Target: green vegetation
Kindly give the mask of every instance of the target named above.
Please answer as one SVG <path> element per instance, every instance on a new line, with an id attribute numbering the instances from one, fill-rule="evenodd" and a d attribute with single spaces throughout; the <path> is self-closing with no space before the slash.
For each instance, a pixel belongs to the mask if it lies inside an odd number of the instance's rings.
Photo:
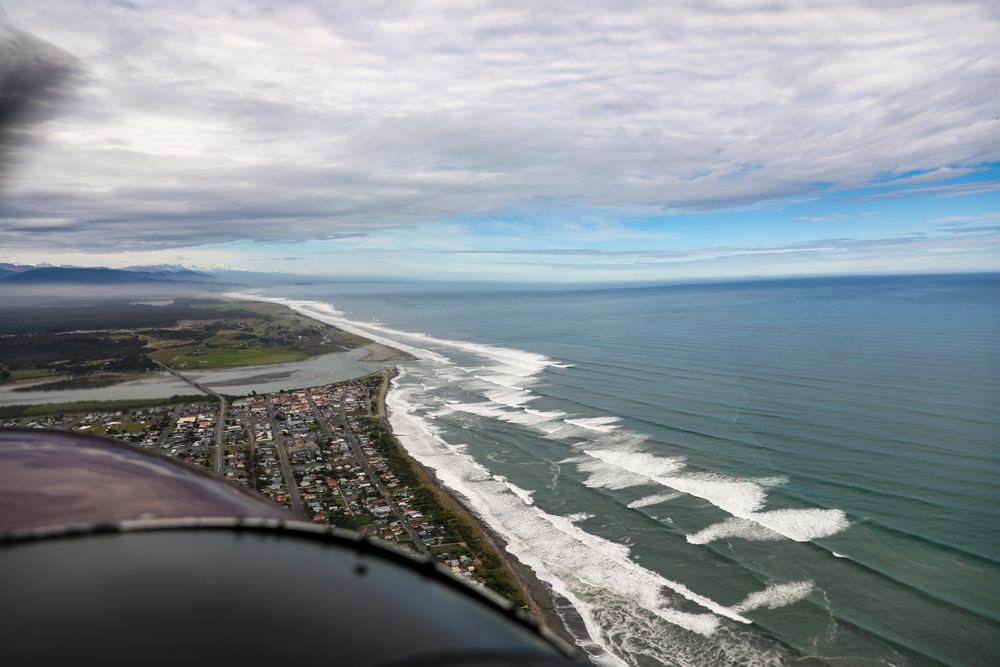
<path id="1" fill-rule="evenodd" d="M 190 316 L 202 320 L 198 322 L 184 321 L 185 328 L 144 332 L 149 346 L 155 350 L 149 354 L 153 359 L 175 368 L 213 368 L 273 364 L 298 361 L 317 354 L 347 349 L 365 344 L 369 341 L 303 316 L 279 304 L 251 302 L 204 302 L 192 304 Z"/>
<path id="2" fill-rule="evenodd" d="M 132 333 L 110 332 L 74 332 L 59 334 L 23 334 L 0 337 L 0 362 L 11 371 L 11 379 L 17 379 L 16 374 L 39 377 L 49 373 L 78 375 L 96 371 L 115 370 L 110 367 L 129 363 L 140 368 L 144 365 L 138 357 L 146 351 L 146 342 L 140 337 Z M 147 357 L 145 365 L 151 364 Z"/>
<path id="3" fill-rule="evenodd" d="M 125 434 L 125 433 L 133 435 L 147 430 L 148 424 L 142 421 L 128 421 L 110 428 L 108 433 L 115 434 Z"/>
<path id="4" fill-rule="evenodd" d="M 462 544 L 455 543 L 429 547 L 430 553 L 434 556 L 450 555 L 451 557 L 470 556 L 474 555 L 466 548 Z"/>
<path id="5" fill-rule="evenodd" d="M 146 422 L 131 421 L 112 426 L 107 426 L 103 424 L 93 424 L 86 428 L 89 433 L 121 438 L 131 435 L 135 435 L 143 432 L 147 430 L 148 426 Z"/>
<path id="6" fill-rule="evenodd" d="M 42 368 L 34 368 L 32 369 L 23 369 L 10 371 L 10 381 L 16 381 L 46 377 L 51 373 L 46 369 Z"/>
<path id="7" fill-rule="evenodd" d="M 158 362 L 179 369 L 267 365 L 299 361 L 315 355 L 345 350 L 364 345 L 370 341 L 301 315 L 279 304 L 254 302 L 229 302 L 201 299 L 179 299 L 168 305 L 154 306 L 138 304 L 103 304 L 70 308 L 35 308 L 6 310 L 0 325 L 0 382 L 12 382 L 54 374 L 70 376 L 69 384 L 53 388 L 72 388 L 76 378 L 92 375 L 155 370 Z"/>
<path id="8" fill-rule="evenodd" d="M 331 516 L 331 524 L 339 528 L 356 532 L 360 532 L 365 526 L 370 524 L 372 521 L 370 516 L 353 515 L 345 513 L 338 513 Z"/>
<path id="9" fill-rule="evenodd" d="M 131 399 L 112 401 L 81 401 L 69 403 L 29 405 L 0 406 L 0 418 L 11 418 L 56 415 L 67 413 L 98 411 L 112 411 L 179 403 L 202 402 L 206 399 L 204 395 L 179 395 L 164 399 Z"/>
<path id="10" fill-rule="evenodd" d="M 464 551 L 478 560 L 477 574 L 487 587 L 518 605 L 525 605 L 523 592 L 510 571 L 489 542 L 484 539 L 482 530 L 468 512 L 438 485 L 429 475 L 399 444 L 393 435 L 386 430 L 381 419 L 369 416 L 369 432 L 372 444 L 386 456 L 389 465 L 402 484 L 409 487 L 414 497 L 411 507 L 420 511 L 429 522 L 446 525 L 455 544 L 439 547 L 445 551 L 456 553 Z"/>

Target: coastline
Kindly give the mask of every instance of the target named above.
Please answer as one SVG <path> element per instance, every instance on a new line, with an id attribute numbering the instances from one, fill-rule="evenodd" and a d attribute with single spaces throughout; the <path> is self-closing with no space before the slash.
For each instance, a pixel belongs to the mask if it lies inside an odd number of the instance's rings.
<path id="1" fill-rule="evenodd" d="M 368 350 L 367 354 L 359 359 L 361 362 L 374 362 L 407 361 L 416 360 L 415 356 L 406 352 L 397 349 L 393 347 L 376 342 L 372 342 L 365 346 Z"/>
<path id="2" fill-rule="evenodd" d="M 522 592 L 530 614 L 544 629 L 570 646 L 576 646 L 579 651 L 577 636 L 584 627 L 581 620 L 576 636 L 571 632 L 556 609 L 571 608 L 567 603 L 561 604 L 549 585 L 539 579 L 531 568 L 523 564 L 506 550 L 507 542 L 482 521 L 474 512 L 467 508 L 460 497 L 453 494 L 442 484 L 434 472 L 415 459 L 407 451 L 406 456 L 410 463 L 429 483 L 441 502 L 451 511 L 467 519 L 478 531 L 483 540 L 495 553 Z M 395 366 L 386 368 L 381 371 L 383 379 L 377 400 L 377 414 L 389 434 L 399 443 L 393 432 L 385 402 L 391 381 L 398 373 Z M 399 447 L 405 452 L 405 448 L 400 442 Z"/>

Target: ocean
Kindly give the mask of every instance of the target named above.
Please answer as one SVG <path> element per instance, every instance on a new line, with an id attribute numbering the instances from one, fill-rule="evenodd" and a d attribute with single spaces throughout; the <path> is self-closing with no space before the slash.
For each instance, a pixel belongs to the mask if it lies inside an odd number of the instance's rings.
<path id="1" fill-rule="evenodd" d="M 392 425 L 403 444 L 509 543 L 509 550 L 553 587 L 594 641 L 584 647 L 603 665 L 995 665 L 1000 655 L 1000 275 L 816 279 L 646 288 L 539 291 L 492 291 L 315 285 L 269 291 L 304 313 L 413 353 L 420 360 L 403 363 L 388 400 Z"/>

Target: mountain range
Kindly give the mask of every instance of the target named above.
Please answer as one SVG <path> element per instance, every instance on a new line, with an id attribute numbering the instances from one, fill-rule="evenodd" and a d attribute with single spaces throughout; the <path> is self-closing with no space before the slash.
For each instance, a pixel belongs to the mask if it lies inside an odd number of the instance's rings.
<path id="1" fill-rule="evenodd" d="M 145 270 L 45 266 L 33 267 L 11 264 L 0 264 L 0 283 L 8 285 L 47 285 L 61 283 L 80 285 L 122 285 L 160 283 L 186 284 L 211 282 L 216 279 L 211 275 L 179 267 L 172 267 L 168 269 L 161 267 L 137 267 Z"/>

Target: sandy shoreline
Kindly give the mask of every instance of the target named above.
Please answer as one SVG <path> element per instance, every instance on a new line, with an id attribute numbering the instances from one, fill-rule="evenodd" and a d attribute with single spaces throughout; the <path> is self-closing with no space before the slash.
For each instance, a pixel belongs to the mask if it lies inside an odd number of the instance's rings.
<path id="1" fill-rule="evenodd" d="M 242 386 L 254 382 L 262 382 L 287 379 L 292 376 L 292 371 L 283 371 L 279 372 L 275 372 L 235 378 L 229 380 L 219 381 L 213 381 L 210 386 L 217 387 Z"/>
<path id="2" fill-rule="evenodd" d="M 417 359 L 413 355 L 381 343 L 373 342 L 366 346 L 368 350 L 367 354 L 359 361 L 368 362 L 406 361 Z"/>
<path id="3" fill-rule="evenodd" d="M 485 542 L 491 546 L 521 589 L 531 614 L 541 626 L 571 646 L 576 645 L 576 637 L 567 628 L 557 609 L 572 610 L 565 600 L 559 600 L 549 585 L 539 579 L 531 568 L 525 565 L 506 550 L 506 541 L 488 526 L 472 511 L 467 508 L 461 497 L 453 493 L 443 485 L 432 470 L 410 457 L 443 494 L 452 501 L 450 509 L 467 517 L 479 530 Z M 386 380 L 378 397 L 378 413 L 390 434 L 392 430 L 385 406 L 385 397 L 389 383 L 397 372 L 394 367 L 388 369 Z M 582 620 L 579 624 L 573 623 L 575 629 L 579 635 L 583 625 Z"/>

